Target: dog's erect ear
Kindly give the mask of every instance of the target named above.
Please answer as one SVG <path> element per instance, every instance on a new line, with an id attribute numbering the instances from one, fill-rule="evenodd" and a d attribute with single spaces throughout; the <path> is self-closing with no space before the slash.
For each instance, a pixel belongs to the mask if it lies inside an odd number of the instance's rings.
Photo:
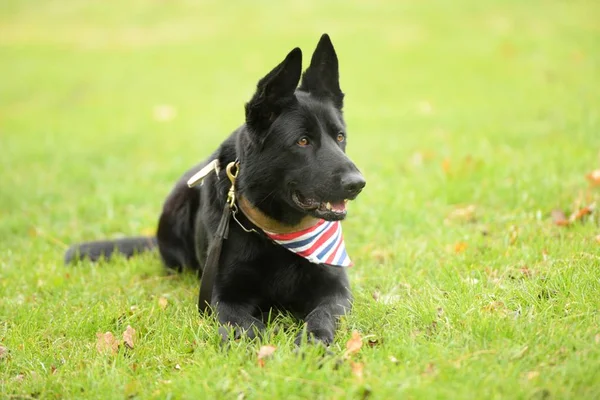
<path id="1" fill-rule="evenodd" d="M 327 34 L 323 34 L 312 56 L 311 63 L 303 75 L 301 84 L 299 89 L 310 93 L 318 97 L 326 98 L 332 100 L 334 104 L 337 108 L 342 109 L 344 95 L 339 86 L 339 74 L 338 59 L 335 50 L 331 41 Z"/>
<path id="2" fill-rule="evenodd" d="M 255 129 L 261 130 L 267 128 L 279 114 L 283 109 L 295 100 L 294 94 L 299 82 L 302 70 L 302 54 L 300 48 L 294 48 L 280 64 L 259 81 L 256 91 L 252 98 L 246 105 L 246 121 L 249 126 Z"/>

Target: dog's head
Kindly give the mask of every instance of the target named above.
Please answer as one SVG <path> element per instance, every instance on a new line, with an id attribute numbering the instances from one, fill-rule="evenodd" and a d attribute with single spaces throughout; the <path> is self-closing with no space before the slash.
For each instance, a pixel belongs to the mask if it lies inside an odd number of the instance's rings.
<path id="1" fill-rule="evenodd" d="M 256 93 L 246 105 L 246 129 L 242 131 L 238 145 L 241 163 L 239 189 L 248 200 L 271 217 L 285 223 L 294 224 L 307 215 L 328 220 L 342 220 L 346 215 L 346 202 L 357 197 L 365 185 L 365 180 L 357 168 L 345 153 L 348 138 L 342 112 L 344 94 L 339 85 L 338 58 L 328 35 L 323 34 L 313 54 L 310 65 L 302 75 L 302 54 L 299 48 L 293 49 L 281 63 L 258 82 Z"/>

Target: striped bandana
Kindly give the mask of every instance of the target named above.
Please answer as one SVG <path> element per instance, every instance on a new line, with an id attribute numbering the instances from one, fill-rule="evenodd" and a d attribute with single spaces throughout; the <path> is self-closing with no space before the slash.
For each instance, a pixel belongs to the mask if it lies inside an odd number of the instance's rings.
<path id="1" fill-rule="evenodd" d="M 330 221 L 320 220 L 317 224 L 312 227 L 293 233 L 280 234 L 263 231 L 270 239 L 287 249 L 316 264 L 323 264 L 331 266 L 344 267 L 348 267 L 353 265 L 346 251 L 342 233 L 342 229 L 340 221 Z"/>

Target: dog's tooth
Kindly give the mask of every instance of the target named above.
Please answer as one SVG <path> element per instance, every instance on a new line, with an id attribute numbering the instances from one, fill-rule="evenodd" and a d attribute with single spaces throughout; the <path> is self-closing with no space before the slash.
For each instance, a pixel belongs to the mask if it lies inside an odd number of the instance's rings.
<path id="1" fill-rule="evenodd" d="M 332 208 L 332 206 L 330 202 L 327 202 L 326 205 L 327 210 L 331 210 Z"/>

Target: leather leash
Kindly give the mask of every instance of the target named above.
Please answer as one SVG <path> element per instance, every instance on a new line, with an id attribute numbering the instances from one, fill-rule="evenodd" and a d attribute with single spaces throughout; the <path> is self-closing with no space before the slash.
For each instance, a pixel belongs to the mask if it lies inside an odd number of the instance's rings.
<path id="1" fill-rule="evenodd" d="M 205 265 L 202 274 L 199 295 L 198 310 L 203 313 L 209 311 L 212 298 L 214 284 L 219 264 L 223 241 L 228 238 L 230 218 L 233 210 L 237 208 L 235 204 L 235 183 L 239 170 L 239 163 L 237 160 L 228 164 L 226 168 L 226 172 L 231 184 L 221 218 L 221 219 L 209 248 Z"/>

